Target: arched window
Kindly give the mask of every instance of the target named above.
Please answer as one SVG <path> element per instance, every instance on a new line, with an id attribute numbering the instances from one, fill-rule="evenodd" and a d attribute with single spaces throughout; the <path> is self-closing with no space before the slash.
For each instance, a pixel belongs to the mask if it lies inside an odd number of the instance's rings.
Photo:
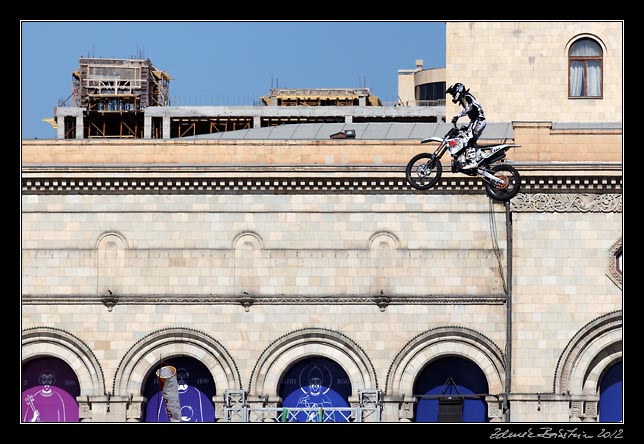
<path id="1" fill-rule="evenodd" d="M 602 97 L 602 84 L 603 54 L 600 45 L 592 39 L 588 38 L 582 38 L 571 45 L 569 52 L 569 97 Z"/>

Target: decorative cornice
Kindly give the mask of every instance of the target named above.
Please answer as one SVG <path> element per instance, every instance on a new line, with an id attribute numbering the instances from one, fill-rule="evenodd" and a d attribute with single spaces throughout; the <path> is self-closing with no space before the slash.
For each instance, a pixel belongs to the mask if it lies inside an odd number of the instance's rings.
<path id="1" fill-rule="evenodd" d="M 511 210 L 517 212 L 585 212 L 604 213 L 613 212 L 622 213 L 622 195 L 615 193 L 578 193 L 556 194 L 537 193 L 533 194 L 519 193 L 516 197 L 511 200 Z"/>
<path id="2" fill-rule="evenodd" d="M 332 305 L 377 305 L 382 312 L 387 306 L 396 305 L 433 305 L 456 304 L 476 304 L 497 305 L 504 304 L 506 299 L 505 295 L 499 294 L 487 295 L 436 295 L 414 296 L 397 296 L 387 295 L 385 300 L 382 296 L 363 295 L 343 296 L 332 295 L 324 296 L 307 296 L 285 295 L 278 296 L 222 295 L 119 295 L 118 305 L 196 305 L 241 305 L 247 312 L 252 306 L 261 305 L 309 305 L 313 304 Z M 34 295 L 27 294 L 22 296 L 22 305 L 105 305 L 104 296 L 90 295 L 67 295 L 63 296 L 46 294 Z"/>
<path id="3" fill-rule="evenodd" d="M 229 194 L 242 193 L 246 194 L 315 193 L 393 193 L 397 194 L 404 193 L 484 194 L 483 181 L 477 178 L 459 175 L 451 175 L 446 173 L 435 187 L 427 191 L 418 191 L 411 187 L 403 176 L 293 176 L 200 177 L 196 176 L 157 177 L 141 176 L 66 177 L 42 176 L 22 177 L 22 194 L 219 194 L 224 193 Z M 552 176 L 522 175 L 522 193 L 558 192 L 581 193 L 620 193 L 622 189 L 622 175 L 577 176 L 573 175 Z"/>
<path id="4" fill-rule="evenodd" d="M 279 174 L 305 173 L 309 175 L 328 174 L 343 176 L 358 174 L 396 174 L 404 171 L 406 164 L 301 164 L 260 163 L 192 164 L 176 162 L 172 163 L 139 163 L 135 164 L 111 163 L 30 163 L 26 162 L 21 165 L 22 175 L 49 175 L 75 177 L 91 176 L 96 177 L 122 177 L 130 175 L 141 175 L 159 177 L 178 175 L 185 177 L 219 175 L 247 177 L 247 172 L 256 175 L 271 176 Z M 506 161 L 522 171 L 574 172 L 578 176 L 586 174 L 593 175 L 604 171 L 623 172 L 623 163 L 616 161 L 581 161 L 577 162 L 563 161 Z M 444 164 L 446 174 L 448 165 Z"/>

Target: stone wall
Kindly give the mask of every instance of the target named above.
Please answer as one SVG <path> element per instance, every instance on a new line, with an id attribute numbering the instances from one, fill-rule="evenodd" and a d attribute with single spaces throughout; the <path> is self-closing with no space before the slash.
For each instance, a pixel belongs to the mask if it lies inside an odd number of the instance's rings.
<path id="1" fill-rule="evenodd" d="M 303 339 L 301 348 L 282 358 L 283 365 L 314 353 L 341 361 L 349 359 L 338 349 L 355 349 L 363 366 L 353 374 L 352 387 L 381 390 L 385 396 L 384 421 L 402 421 L 411 407 L 399 400 L 411 395 L 414 377 L 433 358 L 456 354 L 476 361 L 488 375 L 492 395 L 503 396 L 503 352 L 506 346 L 506 312 L 504 286 L 506 272 L 506 220 L 503 205 L 491 205 L 486 195 L 412 194 L 180 194 L 53 194 L 23 195 L 22 329 L 52 328 L 66 331 L 93 352 L 105 384 L 89 381 L 82 388 L 96 406 L 85 413 L 90 420 L 137 420 L 136 406 L 145 372 L 166 354 L 184 353 L 204 360 L 205 347 L 176 344 L 146 352 L 147 367 L 127 376 L 128 354 L 135 353 L 137 342 L 166 330 L 202 332 L 206 343 L 218 344 L 239 376 L 219 378 L 216 403 L 221 410 L 224 389 L 250 388 L 250 398 L 264 395 L 255 385 L 260 357 L 284 337 L 311 328 L 305 338 L 314 338 L 319 330 L 343 337 L 342 346 L 315 346 Z M 621 309 L 621 290 L 608 276 L 607 253 L 621 235 L 621 205 L 598 207 L 581 203 L 553 212 L 519 195 L 513 213 L 513 392 L 551 393 L 561 354 L 577 332 L 593 319 Z M 564 396 L 550 418 L 559 420 L 569 401 Z M 261 387 L 276 397 L 278 379 L 271 379 Z M 215 359 L 212 372 L 235 373 Z M 108 391 L 113 408 L 101 416 Z M 446 329 L 439 336 L 430 334 L 437 329 Z M 521 401 L 512 401 L 519 413 Z"/>
<path id="2" fill-rule="evenodd" d="M 583 21 L 569 22 L 544 21 L 504 22 L 446 22 L 446 81 L 448 85 L 458 82 L 464 83 L 483 106 L 488 120 L 494 122 L 505 121 L 610 122 L 622 122 L 623 42 L 623 23 L 616 21 L 587 22 Z M 591 37 L 599 43 L 603 52 L 603 98 L 568 98 L 568 51 L 571 44 L 580 37 Z M 446 116 L 456 114 L 458 108 L 447 100 Z"/>

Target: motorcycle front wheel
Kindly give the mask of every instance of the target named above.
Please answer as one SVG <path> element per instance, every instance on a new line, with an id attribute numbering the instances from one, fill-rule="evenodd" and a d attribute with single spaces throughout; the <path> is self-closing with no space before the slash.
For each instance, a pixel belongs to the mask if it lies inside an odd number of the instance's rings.
<path id="1" fill-rule="evenodd" d="M 409 184 L 414 188 L 420 190 L 426 190 L 432 187 L 440 180 L 442 173 L 442 165 L 434 154 L 426 153 L 420 153 L 411 158 L 406 167 L 406 178 Z"/>
<path id="2" fill-rule="evenodd" d="M 490 171 L 493 172 L 494 176 L 502 180 L 501 184 L 490 183 L 487 179 L 484 183 L 486 191 L 489 197 L 495 200 L 504 202 L 509 200 L 516 196 L 520 189 L 521 183 L 521 179 L 517 170 L 513 167 L 507 164 L 499 164 L 490 168 Z"/>

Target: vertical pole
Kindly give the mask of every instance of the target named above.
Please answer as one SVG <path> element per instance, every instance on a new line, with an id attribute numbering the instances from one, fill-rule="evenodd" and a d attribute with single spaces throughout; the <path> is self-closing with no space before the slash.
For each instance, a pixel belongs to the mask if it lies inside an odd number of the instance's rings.
<path id="1" fill-rule="evenodd" d="M 509 394 L 511 389 L 511 374 L 512 368 L 511 364 L 512 344 L 512 258 L 513 254 L 512 243 L 512 214 L 510 208 L 510 201 L 505 202 L 506 218 L 506 241 L 507 265 L 506 302 L 506 358 L 505 381 L 504 411 L 505 417 L 505 422 L 510 422 Z"/>

